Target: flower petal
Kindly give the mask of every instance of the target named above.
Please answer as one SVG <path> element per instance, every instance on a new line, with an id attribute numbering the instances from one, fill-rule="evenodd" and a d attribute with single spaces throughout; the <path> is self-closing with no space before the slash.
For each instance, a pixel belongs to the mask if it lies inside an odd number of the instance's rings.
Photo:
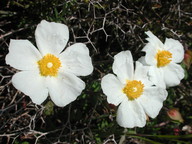
<path id="1" fill-rule="evenodd" d="M 133 70 L 134 72 L 133 64 L 133 60 L 131 52 L 127 50 L 128 51 L 123 51 L 114 56 L 114 62 L 112 67 L 113 71 L 117 76 L 121 82 L 121 83 L 126 84 L 126 80 L 132 80 L 133 78 Z"/>
<path id="2" fill-rule="evenodd" d="M 144 65 L 147 66 L 149 65 L 146 63 L 145 56 L 143 56 L 139 58 L 138 61 Z"/>
<path id="3" fill-rule="evenodd" d="M 164 68 L 164 74 L 165 72 L 164 76 L 164 80 L 166 84 L 167 87 L 170 87 L 175 86 L 180 84 L 181 79 L 185 78 L 184 77 L 184 71 L 182 67 L 178 64 L 172 63 L 169 64 L 169 65 Z"/>
<path id="4" fill-rule="evenodd" d="M 143 109 L 140 104 L 136 101 L 134 100 L 132 101 L 124 100 L 120 105 L 117 112 L 117 123 L 121 126 L 125 128 L 142 127 L 144 127 L 146 123 L 146 115 Z"/>
<path id="5" fill-rule="evenodd" d="M 48 95 L 48 89 L 46 88 L 45 79 L 45 78 L 40 76 L 38 71 L 22 71 L 15 74 L 12 79 L 12 83 L 14 87 L 30 97 L 34 103 L 38 104 L 42 104 L 40 103 L 44 102 Z"/>
<path id="6" fill-rule="evenodd" d="M 81 93 L 82 91 L 85 87 L 85 83 L 79 78 L 72 74 L 64 73 L 66 74 L 59 74 L 59 76 L 55 78 L 49 77 L 47 81 L 48 83 L 49 93 L 52 100 L 57 106 L 63 107 L 75 100 Z"/>
<path id="7" fill-rule="evenodd" d="M 150 81 L 149 80 L 148 72 L 150 67 L 151 66 L 144 66 L 138 61 L 136 61 L 136 66 L 134 76 L 134 80 L 138 80 L 142 82 L 145 86 L 151 86 L 154 84 Z"/>
<path id="8" fill-rule="evenodd" d="M 92 63 L 91 58 L 89 55 L 89 50 L 86 46 L 85 44 L 81 43 L 77 43 L 69 47 L 63 52 L 61 53 L 59 57 L 62 62 L 63 66 L 61 70 L 63 71 L 67 71 L 67 72 L 75 74 L 77 76 L 86 76 L 92 73 L 93 71 L 93 67 Z"/>
<path id="9" fill-rule="evenodd" d="M 154 84 L 157 86 L 165 89 L 166 87 L 166 85 L 164 79 L 164 72 L 162 68 L 158 68 L 155 66 L 150 66 L 148 74 L 149 76 L 149 80 Z"/>
<path id="10" fill-rule="evenodd" d="M 163 105 L 163 101 L 166 99 L 168 94 L 166 90 L 162 88 L 154 87 L 147 87 L 149 88 L 145 88 L 145 89 L 142 96 L 138 98 L 138 100 L 142 106 L 146 114 L 152 118 L 155 118 L 159 113 L 159 112 L 161 109 Z"/>
<path id="11" fill-rule="evenodd" d="M 177 40 L 172 39 L 170 38 L 166 38 L 165 42 L 164 46 L 165 45 L 166 50 L 170 51 L 172 54 L 172 61 L 176 63 L 180 63 L 184 58 L 184 49 L 181 43 Z"/>
<path id="12" fill-rule="evenodd" d="M 154 49 L 160 49 L 164 48 L 164 47 L 163 43 L 159 40 L 159 38 L 154 35 L 151 31 L 146 31 L 148 32 L 144 32 L 148 35 L 148 38 L 145 39 L 148 40 L 148 41 Z"/>
<path id="13" fill-rule="evenodd" d="M 54 54 L 54 55 L 58 56 L 59 53 L 63 50 L 67 43 L 69 39 L 69 31 L 67 26 L 63 24 L 59 23 L 52 22 L 48 22 L 44 20 L 42 20 L 40 24 L 38 24 L 35 32 L 35 36 L 37 45 L 40 51 L 43 55 L 46 55 L 48 53 Z"/>
<path id="14" fill-rule="evenodd" d="M 145 32 L 148 36 L 148 38 L 145 38 L 149 41 L 148 42 L 145 47 L 144 47 L 142 51 L 145 51 L 146 52 L 145 59 L 146 63 L 150 65 L 156 65 L 157 63 L 156 59 L 155 59 L 157 51 L 160 50 L 164 49 L 164 46 L 162 42 L 150 31 L 146 32 Z"/>
<path id="15" fill-rule="evenodd" d="M 17 69 L 22 70 L 33 70 L 38 69 L 37 61 L 41 58 L 41 55 L 37 49 L 27 40 L 11 40 L 9 46 L 9 53 L 7 54 L 5 59 L 6 63 Z"/>
<path id="16" fill-rule="evenodd" d="M 146 53 L 144 57 L 145 60 L 142 61 L 144 62 L 148 65 L 156 65 L 157 64 L 157 60 L 155 59 L 157 52 L 158 49 L 155 49 L 157 48 L 152 45 L 150 44 L 152 43 L 148 43 L 143 49 L 142 51 L 145 51 Z"/>
<path id="17" fill-rule="evenodd" d="M 101 86 L 104 93 L 107 97 L 108 104 L 109 103 L 116 105 L 116 106 L 120 104 L 118 103 L 120 103 L 126 98 L 128 98 L 124 95 L 126 94 L 123 94 L 122 89 L 123 89 L 123 85 L 117 78 L 117 77 L 112 74 L 108 74 L 102 78 L 101 82 Z"/>

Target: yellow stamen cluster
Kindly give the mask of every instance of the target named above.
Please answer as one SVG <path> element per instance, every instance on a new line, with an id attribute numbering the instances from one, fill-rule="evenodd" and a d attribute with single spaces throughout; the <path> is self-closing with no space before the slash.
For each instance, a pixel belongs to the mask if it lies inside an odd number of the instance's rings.
<path id="1" fill-rule="evenodd" d="M 144 85 L 141 81 L 133 80 L 131 81 L 127 81 L 127 82 L 124 88 L 123 87 L 123 92 L 126 94 L 129 99 L 129 100 L 133 100 L 141 96 L 144 90 Z"/>
<path id="2" fill-rule="evenodd" d="M 46 54 L 48 55 L 45 55 L 42 59 L 37 62 L 39 67 L 40 73 L 42 76 L 57 76 L 59 68 L 61 67 L 61 63 L 59 59 L 60 58 L 58 58 L 55 56 L 51 54 Z"/>
<path id="3" fill-rule="evenodd" d="M 155 58 L 157 59 L 157 67 L 163 67 L 170 63 L 171 61 L 172 55 L 173 54 L 168 51 L 164 50 L 159 50 L 157 53 Z"/>

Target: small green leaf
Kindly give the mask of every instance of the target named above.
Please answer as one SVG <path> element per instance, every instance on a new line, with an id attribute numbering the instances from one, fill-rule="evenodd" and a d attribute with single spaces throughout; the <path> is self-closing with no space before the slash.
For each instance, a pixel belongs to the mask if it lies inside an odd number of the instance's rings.
<path id="1" fill-rule="evenodd" d="M 48 101 L 45 105 L 44 114 L 47 116 L 53 115 L 54 113 L 54 103 L 52 101 Z"/>

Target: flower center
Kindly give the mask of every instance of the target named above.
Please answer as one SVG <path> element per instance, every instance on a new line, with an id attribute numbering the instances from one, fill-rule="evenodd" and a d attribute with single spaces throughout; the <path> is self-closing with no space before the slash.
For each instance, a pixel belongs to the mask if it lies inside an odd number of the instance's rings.
<path id="1" fill-rule="evenodd" d="M 48 68 L 50 68 L 54 65 L 53 64 L 52 62 L 48 62 L 47 65 Z"/>
<path id="2" fill-rule="evenodd" d="M 157 63 L 157 67 L 163 67 L 170 63 L 171 61 L 172 55 L 173 54 L 168 51 L 164 50 L 159 50 L 156 55 Z"/>
<path id="3" fill-rule="evenodd" d="M 127 96 L 130 100 L 133 100 L 141 96 L 143 92 L 144 88 L 144 84 L 140 81 L 134 80 L 130 81 L 127 81 L 127 83 L 123 89 L 123 91 Z"/>
<path id="4" fill-rule="evenodd" d="M 46 54 L 48 55 L 45 55 L 42 59 L 37 62 L 39 67 L 40 73 L 42 76 L 57 76 L 58 72 L 58 70 L 61 66 L 61 62 L 60 62 L 59 58 L 58 58 L 55 56 L 51 54 Z"/>

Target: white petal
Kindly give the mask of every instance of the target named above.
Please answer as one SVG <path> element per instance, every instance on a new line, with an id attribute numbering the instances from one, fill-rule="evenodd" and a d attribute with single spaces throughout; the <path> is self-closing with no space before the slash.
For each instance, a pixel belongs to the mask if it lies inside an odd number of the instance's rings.
<path id="1" fill-rule="evenodd" d="M 145 39 L 148 40 L 148 41 L 154 49 L 160 49 L 164 48 L 164 46 L 162 42 L 150 31 L 146 31 L 148 32 L 144 32 L 148 35 L 148 38 Z"/>
<path id="2" fill-rule="evenodd" d="M 164 76 L 164 80 L 166 84 L 167 87 L 170 87 L 175 86 L 180 84 L 180 82 L 184 77 L 184 71 L 182 67 L 178 64 L 172 63 L 169 64 L 169 65 L 164 68 L 164 74 L 165 72 Z"/>
<path id="3" fill-rule="evenodd" d="M 117 77 L 112 74 L 108 74 L 102 78 L 101 83 L 101 87 L 104 93 L 107 97 L 107 99 L 108 103 L 109 103 L 113 104 L 117 106 L 120 103 L 125 99 L 128 98 L 124 95 L 126 94 L 123 94 L 122 89 L 123 89 L 123 85 L 117 78 Z"/>
<path id="4" fill-rule="evenodd" d="M 145 60 L 143 61 L 148 65 L 156 65 L 157 63 L 156 57 L 155 59 L 158 49 L 155 48 L 157 47 L 153 47 L 149 42 L 143 49 L 142 51 L 145 51 L 146 53 L 144 57 Z"/>
<path id="5" fill-rule="evenodd" d="M 134 80 L 138 80 L 142 82 L 145 86 L 151 86 L 154 84 L 150 81 L 149 80 L 148 72 L 150 67 L 148 66 L 143 66 L 140 62 L 136 61 L 136 66 L 134 76 Z"/>
<path id="6" fill-rule="evenodd" d="M 12 81 L 13 86 L 22 92 L 26 95 L 27 95 L 31 98 L 33 102 L 37 104 L 42 104 L 40 103 L 44 102 L 48 95 L 48 89 L 46 88 L 45 79 L 45 78 L 40 76 L 38 71 L 22 71 L 17 73 L 13 76 Z"/>
<path id="7" fill-rule="evenodd" d="M 63 107 L 75 100 L 80 95 L 82 91 L 85 87 L 85 83 L 79 78 L 72 74 L 68 74 L 66 73 L 64 74 L 60 75 L 56 78 L 54 78 L 50 77 L 47 81 L 48 83 L 49 93 L 52 100 L 57 106 Z"/>
<path id="8" fill-rule="evenodd" d="M 86 46 L 85 44 L 81 43 L 77 43 L 69 47 L 63 52 L 61 53 L 59 57 L 62 62 L 63 66 L 61 70 L 63 71 L 67 71 L 67 72 L 75 74 L 77 76 L 86 76 L 92 73 L 93 71 L 93 67 L 91 57 L 89 55 L 89 50 Z"/>
<path id="9" fill-rule="evenodd" d="M 149 74 L 149 80 L 154 84 L 157 86 L 165 89 L 166 87 L 166 85 L 164 79 L 164 74 L 165 74 L 162 68 L 158 68 L 155 66 L 150 66 L 148 74 Z"/>
<path id="10" fill-rule="evenodd" d="M 42 20 L 40 24 L 38 24 L 35 32 L 35 36 L 37 45 L 40 51 L 43 55 L 47 55 L 45 54 L 50 53 L 56 55 L 56 56 L 63 50 L 67 43 L 69 39 L 69 31 L 67 26 L 63 24 L 59 23 L 52 22 L 48 22 L 44 20 Z"/>
<path id="11" fill-rule="evenodd" d="M 166 90 L 161 88 L 155 87 L 149 87 L 151 88 L 146 88 L 144 91 L 143 95 L 142 96 L 138 98 L 138 100 L 144 109 L 145 113 L 152 118 L 155 118 L 159 113 L 159 112 L 161 109 L 163 105 L 163 101 L 166 99 L 168 94 Z"/>
<path id="12" fill-rule="evenodd" d="M 17 69 L 22 70 L 33 70 L 38 69 L 37 61 L 40 59 L 41 59 L 41 55 L 37 49 L 27 40 L 11 40 L 9 46 L 9 53 L 7 54 L 5 59 L 6 63 Z"/>
<path id="13" fill-rule="evenodd" d="M 146 115 L 143 109 L 140 104 L 136 101 L 134 100 L 132 101 L 124 100 L 120 105 L 117 112 L 117 123 L 121 126 L 125 128 L 142 127 L 144 127 L 146 123 Z"/>
<path id="14" fill-rule="evenodd" d="M 122 83 L 125 84 L 126 82 L 126 80 L 132 80 L 133 78 L 133 70 L 134 72 L 133 64 L 133 60 L 131 52 L 127 50 L 128 51 L 123 51 L 114 56 L 114 62 L 112 67 L 113 71 L 117 76 Z"/>
<path id="15" fill-rule="evenodd" d="M 157 63 L 155 56 L 156 58 L 156 52 L 157 54 L 158 50 L 160 50 L 164 49 L 164 46 L 162 42 L 150 31 L 146 32 L 146 33 L 148 36 L 148 38 L 145 38 L 149 41 L 148 42 L 145 47 L 144 47 L 142 51 L 145 51 L 146 53 L 145 58 L 145 62 L 149 65 L 156 65 Z"/>
<path id="16" fill-rule="evenodd" d="M 146 63 L 145 56 L 143 56 L 139 58 L 138 61 L 144 65 L 147 66 L 149 65 Z"/>
<path id="17" fill-rule="evenodd" d="M 183 60 L 184 56 L 184 48 L 181 43 L 177 40 L 172 39 L 170 38 L 166 38 L 165 42 L 164 46 L 165 45 L 166 50 L 170 51 L 172 54 L 172 61 L 176 63 L 179 63 Z"/>

